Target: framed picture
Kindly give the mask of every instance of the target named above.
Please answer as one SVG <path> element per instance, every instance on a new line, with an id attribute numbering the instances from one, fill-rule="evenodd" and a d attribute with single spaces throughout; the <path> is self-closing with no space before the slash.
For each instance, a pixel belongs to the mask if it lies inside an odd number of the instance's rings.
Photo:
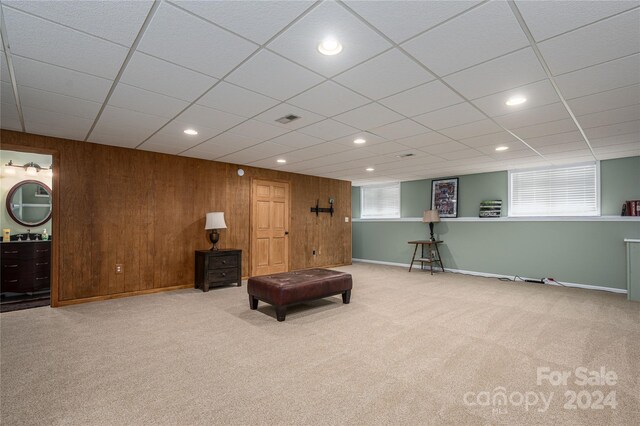
<path id="1" fill-rule="evenodd" d="M 458 199 L 458 178 L 449 178 L 451 179 L 432 180 L 432 193 L 431 210 L 437 210 L 440 218 L 453 218 L 457 217 L 458 211 L 458 207 L 457 203 Z"/>

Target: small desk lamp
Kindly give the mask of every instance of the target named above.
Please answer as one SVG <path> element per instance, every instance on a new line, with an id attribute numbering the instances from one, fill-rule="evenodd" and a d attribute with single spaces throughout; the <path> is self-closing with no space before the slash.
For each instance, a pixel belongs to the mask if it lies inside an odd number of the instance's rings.
<path id="1" fill-rule="evenodd" d="M 425 210 L 424 213 L 423 218 L 423 222 L 428 223 L 429 223 L 430 233 L 430 237 L 431 241 L 435 241 L 434 234 L 434 223 L 436 223 L 440 222 L 440 218 L 437 210 Z"/>
<path id="2" fill-rule="evenodd" d="M 219 240 L 219 236 L 218 229 L 226 229 L 227 227 L 224 218 L 224 212 L 211 212 L 206 214 L 206 219 L 205 230 L 209 230 L 209 238 L 212 244 L 210 250 L 214 251 L 218 250 L 217 244 Z"/>

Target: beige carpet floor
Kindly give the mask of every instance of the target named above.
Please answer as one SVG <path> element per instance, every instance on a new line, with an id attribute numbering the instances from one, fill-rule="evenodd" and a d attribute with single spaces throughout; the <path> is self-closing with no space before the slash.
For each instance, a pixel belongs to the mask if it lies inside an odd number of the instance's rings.
<path id="1" fill-rule="evenodd" d="M 336 269 L 352 273 L 355 282 L 350 305 L 343 305 L 339 296 L 291 308 L 284 323 L 276 322 L 274 308 L 261 303 L 258 311 L 249 310 L 245 286 L 219 288 L 206 293 L 193 289 L 52 309 L 47 307 L 0 314 L 0 405 L 2 425 L 40 424 L 44 425 L 259 424 L 476 424 L 610 424 L 631 425 L 640 422 L 640 303 L 628 302 L 625 296 L 603 292 L 518 283 L 446 273 L 434 274 L 378 265 L 357 264 Z M 575 369 L 614 371 L 615 385 L 576 385 Z M 537 369 L 547 367 L 551 371 L 571 371 L 566 385 L 537 384 Z M 571 391 L 580 396 L 571 410 Z M 506 405 L 497 397 L 502 391 L 508 398 Z M 547 409 L 540 398 L 551 398 Z"/>

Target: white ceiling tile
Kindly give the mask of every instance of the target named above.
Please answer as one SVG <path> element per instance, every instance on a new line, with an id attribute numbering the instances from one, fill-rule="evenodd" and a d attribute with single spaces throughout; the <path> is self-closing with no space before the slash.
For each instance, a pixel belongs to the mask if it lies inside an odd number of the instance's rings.
<path id="1" fill-rule="evenodd" d="M 136 129 L 132 132 L 129 132 L 124 129 L 109 129 L 111 130 L 108 134 L 99 132 L 94 129 L 88 139 L 88 142 L 105 145 L 122 147 L 127 148 L 134 148 L 151 135 L 151 132 L 143 133 L 142 129 Z"/>
<path id="2" fill-rule="evenodd" d="M 227 148 L 224 152 L 229 153 L 237 151 L 256 145 L 261 141 L 258 139 L 235 134 L 230 132 L 226 132 L 198 146 L 198 150 L 203 151 L 209 151 L 217 153 L 223 151 L 220 146 Z"/>
<path id="3" fill-rule="evenodd" d="M 268 51 L 261 51 L 231 74 L 227 79 L 230 82 L 280 100 L 285 100 L 321 82 L 322 77 Z"/>
<path id="4" fill-rule="evenodd" d="M 186 128 L 191 127 L 190 123 L 186 123 L 178 121 L 173 121 L 169 123 L 145 142 L 145 144 L 172 146 L 181 148 L 179 152 L 189 149 L 210 138 L 221 132 L 216 129 L 212 129 L 201 126 L 197 127 L 198 135 L 188 135 L 183 132 Z"/>
<path id="5" fill-rule="evenodd" d="M 138 46 L 138 50 L 158 57 L 217 78 L 222 77 L 230 71 L 257 49 L 256 45 L 185 12 L 167 3 L 163 2 L 158 9 Z"/>
<path id="6" fill-rule="evenodd" d="M 18 84 L 24 86 L 98 102 L 104 102 L 108 92 L 112 84 L 111 80 L 106 79 L 48 64 L 17 56 L 12 56 L 13 64 Z"/>
<path id="7" fill-rule="evenodd" d="M 367 59 L 391 46 L 388 42 L 334 1 L 322 3 L 269 44 L 268 48 L 327 77 L 332 76 Z M 325 56 L 317 50 L 318 44 L 328 37 L 336 38 L 343 46 L 342 53 L 332 56 Z"/>
<path id="8" fill-rule="evenodd" d="M 640 133 L 640 120 L 635 121 L 630 121 L 616 124 L 585 129 L 585 133 L 586 133 L 589 139 L 594 138 L 599 138 L 610 137 L 618 135 L 622 135 L 632 133 Z"/>
<path id="9" fill-rule="evenodd" d="M 608 125 L 632 121 L 640 119 L 640 104 L 630 106 L 584 115 L 577 117 L 577 120 L 584 129 Z"/>
<path id="10" fill-rule="evenodd" d="M 573 142 L 582 141 L 583 138 L 579 131 L 575 131 L 567 132 L 548 135 L 539 137 L 529 138 L 526 139 L 527 144 L 531 145 L 534 149 L 543 146 Z"/>
<path id="11" fill-rule="evenodd" d="M 626 87 L 577 98 L 567 101 L 572 110 L 577 116 L 623 107 L 640 103 L 640 84 Z"/>
<path id="12" fill-rule="evenodd" d="M 574 98 L 626 86 L 640 83 L 640 54 L 631 55 L 631 56 L 569 73 L 556 77 L 556 81 L 561 90 L 562 94 L 568 99 Z"/>
<path id="13" fill-rule="evenodd" d="M 215 159 L 218 155 L 214 153 L 202 151 L 197 148 L 199 147 L 197 147 L 188 150 L 179 154 L 180 156 L 205 160 L 209 160 L 210 161 Z"/>
<path id="14" fill-rule="evenodd" d="M 372 133 L 363 131 L 333 140 L 332 141 L 333 144 L 338 144 L 343 145 L 351 149 L 355 147 L 364 147 L 369 146 L 380 143 L 387 142 L 387 139 Z M 365 144 L 355 144 L 353 140 L 362 139 L 366 140 Z"/>
<path id="15" fill-rule="evenodd" d="M 19 86 L 18 91 L 22 106 L 42 109 L 56 112 L 67 115 L 71 115 L 88 119 L 93 120 L 95 119 L 102 105 L 101 103 L 94 102 L 31 88 L 23 86 Z"/>
<path id="16" fill-rule="evenodd" d="M 448 153 L 456 151 L 466 150 L 470 149 L 468 147 L 458 142 L 454 141 L 450 141 L 443 143 L 434 145 L 426 146 L 420 150 L 434 155 L 439 155 L 444 153 Z"/>
<path id="17" fill-rule="evenodd" d="M 393 49 L 376 57 L 341 74 L 333 79 L 355 91 L 375 100 L 382 98 L 430 81 L 434 80 L 434 76 L 397 49 Z"/>
<path id="18" fill-rule="evenodd" d="M 485 147 L 490 146 L 492 147 L 503 144 L 510 146 L 512 146 L 508 144 L 516 143 L 524 146 L 522 143 L 509 133 L 502 130 L 501 132 L 468 138 L 460 139 L 459 142 L 471 147 L 477 147 L 480 151 L 480 147 Z"/>
<path id="19" fill-rule="evenodd" d="M 276 105 L 280 101 L 222 81 L 200 99 L 197 102 L 197 104 L 249 118 Z"/>
<path id="20" fill-rule="evenodd" d="M 303 128 L 299 129 L 300 132 L 306 134 L 328 141 L 332 140 L 358 132 L 358 129 L 343 124 L 331 119 L 325 120 Z"/>
<path id="21" fill-rule="evenodd" d="M 325 142 L 325 143 L 312 146 L 295 151 L 296 158 L 300 158 L 304 160 L 307 160 L 323 156 L 330 156 L 342 152 L 347 151 L 350 147 L 330 142 Z"/>
<path id="22" fill-rule="evenodd" d="M 479 3 L 479 1 L 431 2 L 409 1 L 377 1 L 373 2 L 355 1 L 346 1 L 347 5 L 396 42 L 401 42 L 450 18 Z"/>
<path id="23" fill-rule="evenodd" d="M 476 121 L 486 118 L 486 117 L 470 104 L 465 102 L 445 108 L 414 117 L 415 120 L 432 129 L 437 130 Z"/>
<path id="24" fill-rule="evenodd" d="M 496 151 L 496 147 L 507 147 L 509 152 L 525 150 L 531 150 L 526 145 L 521 142 L 514 139 L 507 142 L 495 142 L 492 144 L 485 146 L 475 147 L 476 150 L 484 154 L 489 155 L 500 155 L 503 151 Z M 463 143 L 465 142 L 461 141 Z"/>
<path id="25" fill-rule="evenodd" d="M 288 166 L 294 164 L 298 161 L 303 161 L 303 159 L 297 156 L 295 151 L 269 157 L 249 163 L 250 166 L 255 167 L 265 168 L 278 170 L 282 170 Z M 285 159 L 287 163 L 278 163 L 277 160 L 280 159 Z"/>
<path id="26" fill-rule="evenodd" d="M 545 158 L 553 163 L 553 165 L 570 164 L 580 163 L 581 162 L 594 161 L 594 157 L 592 153 L 587 149 L 576 151 L 572 151 L 545 155 Z"/>
<path id="27" fill-rule="evenodd" d="M 484 135 L 498 132 L 502 130 L 501 128 L 492 121 L 488 119 L 485 119 L 469 123 L 440 130 L 441 133 L 453 139 L 458 139 Z"/>
<path id="28" fill-rule="evenodd" d="M 282 103 L 270 109 L 255 117 L 257 120 L 289 130 L 294 130 L 317 122 L 326 119 L 322 116 L 286 103 Z M 300 117 L 291 122 L 284 124 L 278 122 L 275 120 L 292 114 Z"/>
<path id="29" fill-rule="evenodd" d="M 4 103 L 0 103 L 0 127 L 3 129 L 19 131 L 22 131 L 22 126 L 19 119 L 17 108 L 15 104 Z"/>
<path id="30" fill-rule="evenodd" d="M 572 119 L 567 119 L 555 121 L 513 129 L 510 129 L 517 135 L 527 141 L 528 138 L 532 138 L 550 135 L 557 133 L 573 132 L 578 129 Z"/>
<path id="31" fill-rule="evenodd" d="M 183 148 L 179 146 L 169 144 L 169 145 L 158 144 L 158 143 L 145 142 L 140 146 L 137 149 L 145 151 L 174 155 L 176 155 L 181 152 Z"/>
<path id="32" fill-rule="evenodd" d="M 572 142 L 560 144 L 552 145 L 547 145 L 536 148 L 541 154 L 546 155 L 559 153 L 566 152 L 577 151 L 581 151 L 588 148 L 585 141 L 578 141 L 576 142 Z"/>
<path id="33" fill-rule="evenodd" d="M 147 55 L 140 52 L 135 52 L 127 66 L 120 80 L 123 83 L 186 101 L 191 102 L 212 86 L 217 80 L 213 78 Z"/>
<path id="34" fill-rule="evenodd" d="M 108 106 L 106 106 L 90 136 L 89 141 L 110 145 L 124 146 L 133 148 L 146 139 L 167 122 L 166 118 L 160 117 L 129 110 Z"/>
<path id="35" fill-rule="evenodd" d="M 409 119 L 405 119 L 379 127 L 370 130 L 373 134 L 379 135 L 387 139 L 399 139 L 426 133 L 430 132 L 430 130 L 423 126 Z"/>
<path id="36" fill-rule="evenodd" d="M 531 48 L 521 50 L 459 72 L 446 77 L 445 81 L 469 99 L 473 99 L 535 82 L 544 79 L 546 75 Z"/>
<path id="37" fill-rule="evenodd" d="M 270 142 L 264 142 L 249 149 L 236 152 L 217 158 L 218 161 L 242 164 L 248 164 L 281 153 L 287 152 L 290 148 L 281 146 Z"/>
<path id="38" fill-rule="evenodd" d="M 606 61 L 640 52 L 640 10 L 636 9 L 590 25 L 538 44 L 539 48 L 543 55 L 552 73 L 558 75 Z"/>
<path id="39" fill-rule="evenodd" d="M 397 94 L 381 100 L 378 102 L 406 116 L 411 117 L 462 102 L 464 99 L 439 81 L 434 81 Z"/>
<path id="40" fill-rule="evenodd" d="M 195 104 L 191 106 L 178 116 L 177 119 L 186 123 L 190 123 L 194 126 L 202 126 L 214 129 L 219 129 L 220 131 L 224 131 L 246 120 L 244 117 Z"/>
<path id="41" fill-rule="evenodd" d="M 118 84 L 109 100 L 109 105 L 168 118 L 172 118 L 188 105 L 188 103 L 180 100 L 124 84 Z"/>
<path id="42" fill-rule="evenodd" d="M 443 76 L 529 45 L 528 40 L 520 27 L 507 2 L 499 1 L 493 1 L 482 5 L 462 15 L 403 44 L 404 48 L 438 75 Z"/>
<path id="43" fill-rule="evenodd" d="M 524 149 L 522 150 L 511 150 L 498 152 L 494 151 L 492 154 L 488 154 L 489 157 L 493 159 L 502 161 L 506 160 L 523 159 L 529 159 L 532 161 L 538 161 L 542 158 L 532 150 L 528 149 Z M 527 162 L 524 163 L 529 167 L 535 167 L 534 165 Z M 593 158 L 590 159 L 593 160 Z"/>
<path id="44" fill-rule="evenodd" d="M 236 134 L 261 140 L 262 141 L 270 139 L 288 132 L 289 131 L 280 127 L 254 120 L 248 120 L 230 130 L 235 134 Z"/>
<path id="45" fill-rule="evenodd" d="M 4 14 L 6 26 L 10 41 L 12 54 L 26 57 L 106 78 L 113 79 L 117 74 L 128 52 L 124 47 L 53 23 L 6 7 Z"/>
<path id="46" fill-rule="evenodd" d="M 631 143 L 616 145 L 611 145 L 604 147 L 593 148 L 597 155 L 610 153 L 623 152 L 633 152 L 637 155 L 640 155 L 640 143 Z"/>
<path id="47" fill-rule="evenodd" d="M 11 82 L 9 71 L 7 64 L 5 55 L 1 54 L 0 57 L 0 81 L 7 82 Z M 1 53 L 5 53 L 4 52 L 0 52 Z"/>
<path id="48" fill-rule="evenodd" d="M 116 2 L 109 1 L 3 1 L 3 5 L 19 9 L 38 16 L 123 45 L 130 47 L 137 35 L 153 3 L 151 0 L 124 1 L 120 0 Z"/>
<path id="49" fill-rule="evenodd" d="M 537 82 L 473 100 L 472 103 L 476 105 L 488 115 L 492 117 L 499 116 L 544 105 L 560 102 L 558 95 L 548 79 L 545 79 Z M 528 100 L 520 105 L 511 106 L 505 104 L 507 100 L 516 96 L 522 96 Z"/>
<path id="50" fill-rule="evenodd" d="M 589 2 L 587 8 L 585 3 L 577 1 L 542 1 L 516 0 L 516 4 L 536 41 L 540 41 L 588 24 L 631 8 L 636 7 L 640 4 L 638 0 L 628 1 L 599 1 Z"/>
<path id="51" fill-rule="evenodd" d="M 0 83 L 0 102 L 4 104 L 16 105 L 15 97 L 12 84 L 8 82 L 2 81 Z"/>
<path id="52" fill-rule="evenodd" d="M 399 120 L 403 118 L 402 116 L 377 103 L 373 103 L 339 115 L 333 118 L 343 123 L 357 128 L 361 130 L 366 130 Z"/>
<path id="53" fill-rule="evenodd" d="M 631 157 L 637 156 L 639 155 L 637 151 L 638 150 L 631 149 L 633 150 L 626 151 L 607 153 L 597 153 L 596 155 L 599 161 L 600 160 L 614 159 L 618 158 Z"/>
<path id="54" fill-rule="evenodd" d="M 32 133 L 77 140 L 83 140 L 91 127 L 93 120 L 35 108 L 23 107 L 22 109 L 25 122 L 26 131 Z"/>
<path id="55" fill-rule="evenodd" d="M 328 117 L 333 116 L 358 107 L 370 102 L 368 99 L 331 81 L 327 81 L 287 101 L 292 104 Z"/>
<path id="56" fill-rule="evenodd" d="M 640 133 L 630 133 L 628 134 L 621 134 L 608 137 L 600 138 L 590 138 L 590 144 L 594 147 L 602 147 L 612 145 L 618 145 L 632 143 L 640 143 Z"/>
<path id="57" fill-rule="evenodd" d="M 314 1 L 250 1 L 246 0 L 240 1 L 175 1 L 174 3 L 204 18 L 245 37 L 257 43 L 262 44 L 281 30 L 291 21 L 301 14 L 312 5 Z"/>
<path id="58" fill-rule="evenodd" d="M 270 141 L 271 142 L 290 147 L 298 149 L 320 144 L 324 144 L 324 140 L 317 138 L 301 133 L 293 131 L 289 133 L 279 136 L 275 138 Z"/>
<path id="59" fill-rule="evenodd" d="M 382 155 L 412 151 L 407 146 L 394 142 L 387 142 L 383 143 L 377 144 L 362 148 L 363 151 L 367 152 L 371 155 Z"/>
<path id="60" fill-rule="evenodd" d="M 476 159 L 480 157 L 484 157 L 483 155 L 474 149 L 467 149 L 463 150 L 450 152 L 440 153 L 439 156 L 448 160 L 454 160 L 469 159 L 471 158 Z"/>
<path id="61" fill-rule="evenodd" d="M 552 104 L 524 110 L 500 116 L 494 118 L 498 123 L 509 129 L 511 129 L 553 121 L 570 118 L 569 114 L 563 104 L 559 102 Z"/>
<path id="62" fill-rule="evenodd" d="M 409 147 L 420 149 L 428 146 L 446 143 L 453 142 L 451 139 L 439 133 L 433 132 L 422 134 L 405 138 L 398 139 L 395 141 Z"/>

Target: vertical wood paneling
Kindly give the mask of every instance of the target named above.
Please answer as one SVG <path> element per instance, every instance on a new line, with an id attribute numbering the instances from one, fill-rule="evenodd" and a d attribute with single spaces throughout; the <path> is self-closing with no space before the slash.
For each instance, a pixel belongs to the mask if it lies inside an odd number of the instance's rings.
<path id="1" fill-rule="evenodd" d="M 351 187 L 349 182 L 127 149 L 2 130 L 0 134 L 2 142 L 27 148 L 53 149 L 59 152 L 58 187 L 60 204 L 59 231 L 53 238 L 59 238 L 59 301 L 66 302 L 93 297 L 105 297 L 193 283 L 194 251 L 210 247 L 204 227 L 205 213 L 212 211 L 224 211 L 228 229 L 221 231 L 220 247 L 243 250 L 242 275 L 249 276 L 251 183 L 252 178 L 289 181 L 291 194 L 290 269 L 295 269 L 351 263 L 351 223 L 344 223 L 344 216 L 351 217 Z M 328 196 L 334 197 L 336 212 L 332 218 L 324 212 L 317 217 L 308 210 L 318 198 L 322 207 L 328 207 Z M 115 274 L 115 263 L 124 264 L 124 274 Z M 245 176 L 237 176 L 239 166 L 245 170 Z M 312 257 L 314 247 L 319 255 Z"/>

